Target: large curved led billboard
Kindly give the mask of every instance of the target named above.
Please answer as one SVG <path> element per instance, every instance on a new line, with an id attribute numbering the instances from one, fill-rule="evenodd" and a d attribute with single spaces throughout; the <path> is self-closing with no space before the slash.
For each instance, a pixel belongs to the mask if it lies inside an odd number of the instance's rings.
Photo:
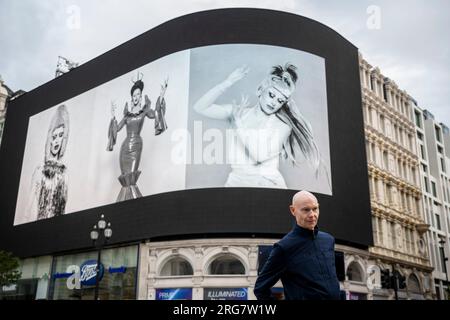
<path id="1" fill-rule="evenodd" d="M 335 235 L 338 240 L 364 245 L 371 244 L 370 215 L 358 67 L 357 49 L 333 31 L 314 21 L 286 13 L 254 9 L 227 9 L 197 13 L 170 21 L 148 32 L 11 102 L 1 152 L 1 189 L 6 198 L 2 203 L 2 226 L 5 245 L 23 255 L 78 249 L 89 245 L 88 240 L 76 236 L 104 212 L 115 226 L 114 243 L 181 236 L 215 235 L 228 236 L 245 235 L 278 236 L 289 230 L 292 222 L 287 211 L 290 199 L 297 190 L 309 190 L 318 196 L 321 206 L 321 227 Z M 31 240 L 38 233 L 34 246 L 18 242 L 19 237 Z M 51 243 L 50 238 L 61 237 L 61 242 Z"/>

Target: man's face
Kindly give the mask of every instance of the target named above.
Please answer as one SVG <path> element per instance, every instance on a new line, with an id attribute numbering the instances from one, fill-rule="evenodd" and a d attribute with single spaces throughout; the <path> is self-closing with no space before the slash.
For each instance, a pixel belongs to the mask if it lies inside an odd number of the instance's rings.
<path id="1" fill-rule="evenodd" d="M 294 204 L 290 206 L 291 213 L 295 218 L 298 225 L 306 229 L 313 230 L 317 224 L 319 216 L 319 205 L 316 199 L 312 197 L 303 197 L 298 199 Z"/>
<path id="2" fill-rule="evenodd" d="M 287 97 L 280 92 L 280 91 L 273 87 L 268 87 L 262 91 L 261 95 L 259 98 L 259 103 L 262 110 L 262 111 L 268 115 L 272 114 L 276 112 L 286 103 L 287 99 Z"/>
<path id="3" fill-rule="evenodd" d="M 61 126 L 52 131 L 52 138 L 50 148 L 51 152 L 53 156 L 57 156 L 61 150 L 64 136 L 64 126 Z"/>
<path id="4" fill-rule="evenodd" d="M 141 102 L 142 93 L 140 89 L 138 88 L 133 91 L 132 98 L 133 105 L 136 106 Z"/>

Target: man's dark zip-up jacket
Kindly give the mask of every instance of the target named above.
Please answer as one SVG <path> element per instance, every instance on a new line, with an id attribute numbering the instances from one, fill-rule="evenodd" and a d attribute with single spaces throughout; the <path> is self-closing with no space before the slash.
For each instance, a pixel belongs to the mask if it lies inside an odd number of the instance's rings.
<path id="1" fill-rule="evenodd" d="M 317 227 L 313 230 L 306 229 L 301 227 L 296 224 L 292 231 L 291 231 L 277 243 L 275 243 L 269 257 L 255 283 L 254 293 L 259 300 L 271 299 L 271 288 L 280 279 L 282 280 L 286 300 L 327 300 L 329 299 L 338 300 L 340 292 L 339 283 L 336 273 L 335 265 L 334 238 L 330 235 L 324 232 L 319 231 Z"/>

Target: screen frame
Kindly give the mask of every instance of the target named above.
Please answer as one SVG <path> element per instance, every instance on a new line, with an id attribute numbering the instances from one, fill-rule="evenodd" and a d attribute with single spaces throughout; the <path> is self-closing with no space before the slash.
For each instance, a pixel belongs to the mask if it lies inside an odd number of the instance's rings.
<path id="1" fill-rule="evenodd" d="M 21 257 L 36 256 L 92 248 L 89 231 L 103 213 L 112 224 L 114 232 L 109 244 L 113 245 L 146 240 L 209 237 L 282 237 L 294 225 L 288 207 L 295 191 L 252 188 L 216 188 L 175 191 L 89 209 L 54 218 L 13 226 L 29 117 L 169 54 L 202 46 L 237 43 L 274 45 L 303 51 L 325 58 L 333 196 L 317 194 L 321 209 L 319 228 L 336 236 L 336 241 L 362 247 L 373 245 L 361 94 L 358 49 L 335 31 L 316 21 L 290 13 L 261 9 L 243 9 L 239 8 L 205 11 L 187 15 L 167 22 L 115 48 L 63 75 L 9 102 L 6 122 L 0 152 L 0 192 L 2 199 L 0 206 L 0 242 L 3 248 Z"/>

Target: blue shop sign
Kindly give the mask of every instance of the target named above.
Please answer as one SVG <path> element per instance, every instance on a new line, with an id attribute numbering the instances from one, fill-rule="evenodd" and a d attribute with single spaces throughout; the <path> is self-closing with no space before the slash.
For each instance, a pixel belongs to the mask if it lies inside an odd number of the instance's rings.
<path id="1" fill-rule="evenodd" d="M 192 288 L 163 288 L 161 289 L 156 289 L 156 300 L 192 300 Z"/>
<path id="2" fill-rule="evenodd" d="M 248 300 L 248 288 L 204 288 L 204 299 L 207 300 Z"/>
<path id="3" fill-rule="evenodd" d="M 73 272 L 69 273 L 70 272 L 57 272 L 53 274 L 53 278 L 55 279 L 59 279 L 68 278 L 72 275 L 73 275 Z M 110 267 L 108 268 L 108 272 L 111 273 L 126 273 L 127 271 L 127 267 L 123 266 L 121 266 L 116 268 Z M 86 264 L 87 262 L 87 261 L 83 263 L 82 266 Z M 102 265 L 99 267 L 103 269 L 103 265 Z M 90 260 L 93 261 L 97 261 L 95 260 Z M 80 271 L 81 273 L 81 269 L 80 267 Z"/>
<path id="4" fill-rule="evenodd" d="M 91 286 L 96 285 L 97 271 L 97 260 L 88 260 L 83 263 L 80 267 L 80 281 L 81 285 L 87 286 Z M 100 264 L 99 267 L 98 281 L 102 281 L 101 280 L 104 274 L 104 268 L 103 264 Z"/>

